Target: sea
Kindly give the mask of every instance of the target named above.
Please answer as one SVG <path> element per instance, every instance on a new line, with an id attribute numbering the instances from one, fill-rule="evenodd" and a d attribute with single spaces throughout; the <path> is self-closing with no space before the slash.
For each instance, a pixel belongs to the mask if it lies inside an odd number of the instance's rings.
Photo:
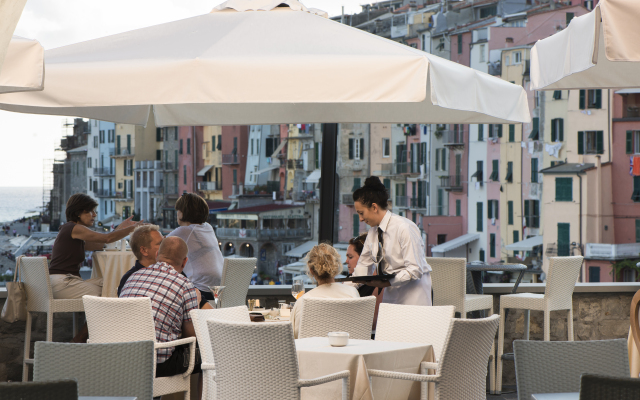
<path id="1" fill-rule="evenodd" d="M 43 187 L 0 187 L 0 222 L 9 222 L 26 216 L 37 215 L 42 209 Z"/>

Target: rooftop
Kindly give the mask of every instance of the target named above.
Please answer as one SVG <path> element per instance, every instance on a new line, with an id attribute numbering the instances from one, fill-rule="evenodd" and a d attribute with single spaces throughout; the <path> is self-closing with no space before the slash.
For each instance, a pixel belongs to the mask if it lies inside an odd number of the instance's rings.
<path id="1" fill-rule="evenodd" d="M 576 163 L 564 163 L 550 167 L 540 170 L 541 173 L 558 174 L 581 173 L 595 166 L 595 164 L 591 163 L 580 164 Z"/>

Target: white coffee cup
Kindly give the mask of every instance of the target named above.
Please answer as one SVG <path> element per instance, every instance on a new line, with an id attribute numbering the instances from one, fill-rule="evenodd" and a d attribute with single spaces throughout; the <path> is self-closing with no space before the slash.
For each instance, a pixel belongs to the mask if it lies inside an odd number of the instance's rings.
<path id="1" fill-rule="evenodd" d="M 328 338 L 329 344 L 334 347 L 342 347 L 348 345 L 349 337 L 349 333 L 347 332 L 330 332 L 327 334 Z"/>
<path id="2" fill-rule="evenodd" d="M 280 308 L 280 316 L 283 317 L 290 317 L 291 313 L 291 310 L 288 308 Z"/>
<path id="3" fill-rule="evenodd" d="M 354 276 L 364 276 L 368 275 L 368 268 L 365 266 L 356 266 L 354 270 Z"/>

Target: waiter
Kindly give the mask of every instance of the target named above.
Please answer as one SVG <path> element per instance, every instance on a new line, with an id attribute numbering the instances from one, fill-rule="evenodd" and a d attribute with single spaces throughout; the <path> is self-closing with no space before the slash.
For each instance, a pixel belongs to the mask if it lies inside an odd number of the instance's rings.
<path id="1" fill-rule="evenodd" d="M 353 195 L 355 209 L 361 220 L 371 226 L 360 257 L 354 272 L 354 276 L 372 275 L 375 268 L 378 268 L 378 275 L 391 274 L 395 273 L 395 277 L 386 280 L 366 282 L 366 285 L 384 288 L 382 303 L 431 306 L 431 286 L 430 267 L 425 260 L 425 247 L 418 227 L 411 221 L 387 210 L 388 196 L 386 188 L 375 175 L 366 179 L 364 186 L 356 190 Z M 382 248 L 382 255 L 377 254 Z"/>

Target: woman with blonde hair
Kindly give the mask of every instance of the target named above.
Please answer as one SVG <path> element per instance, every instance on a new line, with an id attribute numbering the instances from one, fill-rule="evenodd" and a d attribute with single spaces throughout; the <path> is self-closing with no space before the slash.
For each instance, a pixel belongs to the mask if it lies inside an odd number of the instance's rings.
<path id="1" fill-rule="evenodd" d="M 332 246 L 323 243 L 313 247 L 307 256 L 307 261 L 308 275 L 317 282 L 317 287 L 306 293 L 296 303 L 291 314 L 291 321 L 294 331 L 294 337 L 298 339 L 299 326 L 305 298 L 359 298 L 360 296 L 358 292 L 354 287 L 335 282 L 335 276 L 342 272 L 342 264 L 339 253 Z"/>

